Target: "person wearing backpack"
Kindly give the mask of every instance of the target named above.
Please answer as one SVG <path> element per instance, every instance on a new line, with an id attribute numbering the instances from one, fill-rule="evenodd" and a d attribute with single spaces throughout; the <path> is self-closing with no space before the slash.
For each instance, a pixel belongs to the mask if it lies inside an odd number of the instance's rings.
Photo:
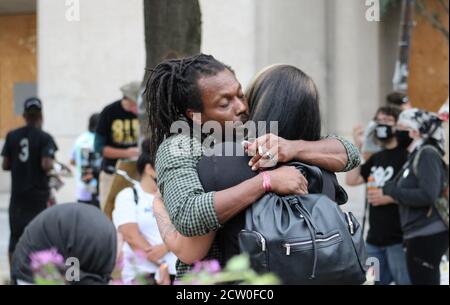
<path id="1" fill-rule="evenodd" d="M 406 247 L 407 265 L 412 284 L 417 285 L 440 285 L 440 271 L 439 267 L 442 257 L 448 248 L 449 244 L 448 217 L 448 167 L 442 159 L 445 149 L 444 131 L 441 125 L 441 120 L 433 113 L 414 108 L 402 112 L 397 123 L 396 137 L 399 145 L 407 148 L 410 153 L 408 160 L 394 180 L 386 184 L 380 192 L 384 195 L 392 197 L 399 205 L 400 216 Z M 447 198 L 444 197 L 447 189 Z"/>
<path id="2" fill-rule="evenodd" d="M 122 250 L 123 256 L 122 281 L 126 284 L 129 284 L 143 276 L 152 283 L 155 281 L 159 283 L 161 278 L 167 275 L 162 273 L 161 266 L 167 265 L 171 278 L 173 282 L 176 273 L 175 269 L 176 257 L 173 253 L 169 251 L 163 242 L 157 226 L 154 212 L 152 207 L 154 199 L 159 197 L 159 194 L 155 179 L 156 175 L 150 162 L 148 151 L 149 140 L 144 140 L 142 144 L 142 152 L 137 161 L 137 169 L 140 176 L 140 182 L 131 187 L 126 188 L 119 192 L 115 200 L 115 207 L 112 214 L 113 222 L 119 233 L 123 236 L 124 242 Z"/>
<path id="3" fill-rule="evenodd" d="M 305 144 L 309 141 L 320 139 L 320 128 L 321 124 L 318 92 L 312 79 L 298 68 L 286 65 L 275 65 L 263 70 L 255 79 L 247 91 L 246 95 L 249 101 L 251 117 L 256 121 L 267 123 L 274 121 L 282 122 L 278 130 L 278 136 L 271 134 L 267 134 L 246 145 L 246 150 L 250 150 L 256 146 L 261 161 L 274 161 L 276 154 L 281 154 L 283 150 L 273 147 L 268 151 L 260 151 L 264 143 L 290 140 Z M 234 207 L 230 207 L 229 214 L 238 212 L 216 232 L 212 231 L 204 235 L 192 237 L 183 236 L 170 221 L 168 211 L 164 207 L 163 201 L 157 198 L 154 202 L 154 211 L 164 241 L 169 249 L 173 250 L 181 262 L 188 264 L 205 258 L 206 253 L 215 246 L 220 258 L 219 262 L 223 264 L 229 259 L 241 252 L 239 244 L 239 234 L 246 225 L 245 220 L 246 210 L 239 211 Z M 196 167 L 204 191 L 218 191 L 232 187 L 259 174 L 248 167 L 250 162 L 256 164 L 255 156 L 223 155 L 222 149 L 228 150 L 224 146 L 231 143 L 230 150 L 236 152 L 241 143 L 226 142 L 221 144 L 216 144 L 213 154 L 201 158 Z M 333 182 L 337 182 L 334 173 L 323 170 L 324 186 L 319 192 L 329 196 L 330 200 L 343 203 L 347 200 L 341 197 L 342 193 L 340 188 L 335 188 Z M 321 160 L 318 156 L 329 151 L 329 147 L 323 146 L 316 154 L 316 159 L 311 162 Z M 308 270 L 304 275 L 309 276 L 314 265 L 308 261 Z M 328 156 L 323 164 L 332 165 L 333 156 Z M 308 184 L 308 193 L 314 193 L 311 187 L 313 183 Z M 359 155 L 356 149 L 358 162 L 345 170 L 350 169 L 359 163 Z M 270 194 L 270 183 L 263 188 Z M 284 254 L 287 249 L 281 248 Z M 281 86 L 273 86 L 274 82 Z M 285 112 L 290 109 L 289 115 Z"/>

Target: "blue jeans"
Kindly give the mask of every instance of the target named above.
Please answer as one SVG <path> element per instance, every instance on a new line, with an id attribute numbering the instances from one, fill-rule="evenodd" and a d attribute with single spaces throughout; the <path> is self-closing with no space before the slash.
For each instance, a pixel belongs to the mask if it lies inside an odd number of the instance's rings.
<path id="1" fill-rule="evenodd" d="M 411 284 L 408 272 L 406 260 L 406 254 L 402 244 L 395 244 L 393 245 L 380 247 L 366 243 L 366 246 L 368 257 L 374 257 L 378 259 L 379 263 L 379 281 L 376 282 L 377 285 L 388 285 L 394 282 L 398 285 L 409 285 Z"/>

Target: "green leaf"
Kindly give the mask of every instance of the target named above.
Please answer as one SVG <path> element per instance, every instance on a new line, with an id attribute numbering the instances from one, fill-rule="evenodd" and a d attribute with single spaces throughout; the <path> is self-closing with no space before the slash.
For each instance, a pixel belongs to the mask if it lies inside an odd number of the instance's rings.
<path id="1" fill-rule="evenodd" d="M 244 254 L 240 254 L 242 255 L 235 256 L 230 259 L 227 264 L 225 268 L 226 271 L 234 272 L 245 271 L 249 269 L 250 267 L 250 261 L 248 256 Z"/>
<path id="2" fill-rule="evenodd" d="M 277 276 L 271 273 L 268 273 L 266 274 L 252 278 L 248 281 L 247 280 L 246 284 L 255 285 L 279 285 L 280 283 L 280 281 Z"/>

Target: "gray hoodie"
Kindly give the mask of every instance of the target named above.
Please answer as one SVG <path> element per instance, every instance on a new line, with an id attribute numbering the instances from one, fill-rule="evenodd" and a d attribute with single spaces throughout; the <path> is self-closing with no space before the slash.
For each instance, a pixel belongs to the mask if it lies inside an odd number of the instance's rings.
<path id="1" fill-rule="evenodd" d="M 383 193 L 392 197 L 399 203 L 399 208 L 402 227 L 404 234 L 404 239 L 410 239 L 419 236 L 428 236 L 449 230 L 448 229 L 438 214 L 434 207 L 434 203 L 439 197 L 443 188 L 443 182 L 448 176 L 442 162 L 441 157 L 434 149 L 425 146 L 418 149 L 423 149 L 418 164 L 417 177 L 413 169 L 412 161 L 418 150 L 413 151 L 409 158 L 409 165 L 399 174 L 399 178 L 395 183 L 394 181 L 386 184 L 383 189 Z"/>

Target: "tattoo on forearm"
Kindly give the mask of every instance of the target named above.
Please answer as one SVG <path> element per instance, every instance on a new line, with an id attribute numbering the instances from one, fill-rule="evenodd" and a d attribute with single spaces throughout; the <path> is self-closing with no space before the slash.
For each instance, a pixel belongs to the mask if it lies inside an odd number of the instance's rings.
<path id="1" fill-rule="evenodd" d="M 154 213 L 160 232 L 162 239 L 166 244 L 167 240 L 167 237 L 172 234 L 175 234 L 177 231 L 173 224 L 171 222 L 168 216 L 160 213 Z"/>

